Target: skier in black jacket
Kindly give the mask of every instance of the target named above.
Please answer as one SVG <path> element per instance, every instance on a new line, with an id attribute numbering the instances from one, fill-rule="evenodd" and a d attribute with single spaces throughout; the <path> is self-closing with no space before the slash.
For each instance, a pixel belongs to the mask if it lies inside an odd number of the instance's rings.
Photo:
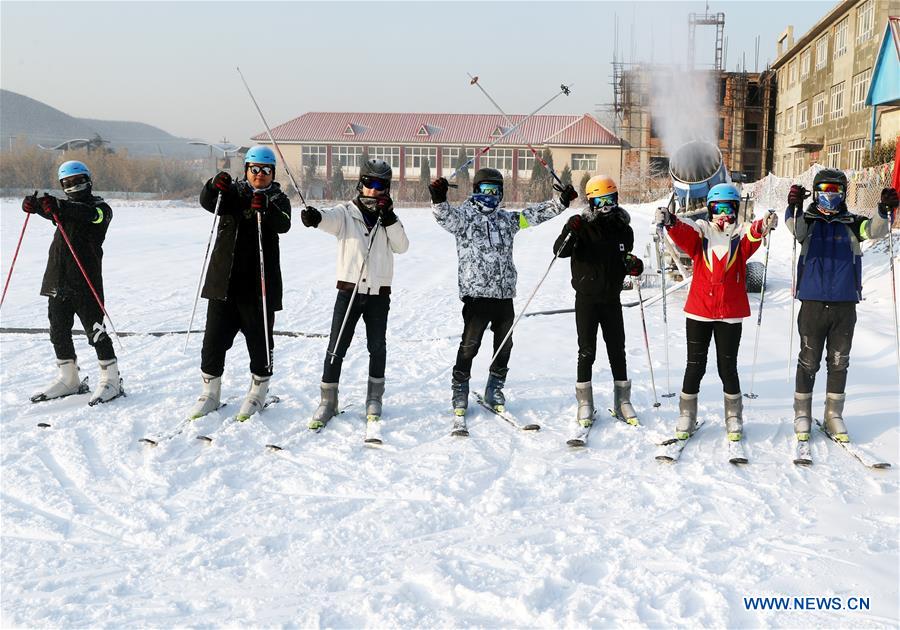
<path id="1" fill-rule="evenodd" d="M 220 172 L 206 183 L 200 194 L 200 205 L 213 213 L 220 194 L 219 212 L 220 216 L 216 239 L 201 295 L 209 300 L 202 350 L 201 374 L 204 390 L 189 414 L 193 419 L 206 415 L 220 406 L 222 376 L 226 355 L 239 331 L 244 335 L 250 360 L 251 383 L 249 391 L 236 417 L 244 421 L 264 406 L 272 370 L 272 360 L 274 313 L 282 309 L 282 279 L 280 265 L 279 236 L 291 228 L 291 203 L 274 179 L 276 162 L 274 151 L 265 146 L 254 146 L 245 154 L 244 179 L 234 181 L 227 172 Z M 257 213 L 261 214 L 263 258 L 265 270 L 267 321 L 263 320 Z M 266 329 L 270 353 L 266 353 Z"/>
<path id="2" fill-rule="evenodd" d="M 571 257 L 572 285 L 576 292 L 575 310 L 578 346 L 576 397 L 578 404 L 577 420 L 580 426 L 587 427 L 593 423 L 594 411 L 592 384 L 592 368 L 596 354 L 598 325 L 602 331 L 614 381 L 614 412 L 619 419 L 636 426 L 639 422 L 630 400 L 631 381 L 627 379 L 624 326 L 620 296 L 625 275 L 640 276 L 643 270 L 643 262 L 631 254 L 634 238 L 628 213 L 618 205 L 617 189 L 613 180 L 605 176 L 595 176 L 587 182 L 585 192 L 589 205 L 582 214 L 570 217 L 553 247 L 561 258 Z"/>
<path id="3" fill-rule="evenodd" d="M 88 392 L 87 378 L 81 381 L 72 336 L 74 316 L 78 315 L 91 346 L 96 350 L 101 372 L 99 385 L 89 401 L 90 405 L 109 401 L 124 393 L 112 342 L 105 329 L 103 312 L 85 278 L 86 274 L 102 302 L 104 298 L 102 276 L 102 247 L 113 212 L 102 198 L 93 195 L 91 175 L 87 165 L 78 161 L 67 161 L 58 168 L 58 178 L 67 198 L 62 200 L 46 193 L 39 199 L 36 194 L 24 198 L 22 209 L 54 222 L 54 213 L 60 221 L 49 250 L 47 264 L 41 288 L 41 295 L 48 296 L 48 312 L 51 340 L 57 357 L 58 375 L 54 382 L 31 398 L 33 403 Z M 84 269 L 83 274 L 60 230 L 65 230 Z"/>

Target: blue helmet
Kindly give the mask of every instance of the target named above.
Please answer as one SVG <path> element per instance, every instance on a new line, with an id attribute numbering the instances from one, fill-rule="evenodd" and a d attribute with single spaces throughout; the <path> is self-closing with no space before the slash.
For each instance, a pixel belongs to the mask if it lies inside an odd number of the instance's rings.
<path id="1" fill-rule="evenodd" d="M 732 201 L 739 204 L 741 200 L 740 193 L 735 185 L 730 183 L 720 183 L 711 188 L 707 195 L 707 204 L 720 201 Z"/>
<path id="2" fill-rule="evenodd" d="M 91 174 L 87 166 L 83 162 L 71 160 L 66 162 L 59 166 L 58 173 L 58 180 L 59 180 L 76 175 L 82 174 L 90 178 Z"/>
<path id="3" fill-rule="evenodd" d="M 276 165 L 276 157 L 274 151 L 270 148 L 265 146 L 257 145 L 250 148 L 245 155 L 245 159 L 244 162 L 245 166 L 250 163 L 261 164 Z"/>

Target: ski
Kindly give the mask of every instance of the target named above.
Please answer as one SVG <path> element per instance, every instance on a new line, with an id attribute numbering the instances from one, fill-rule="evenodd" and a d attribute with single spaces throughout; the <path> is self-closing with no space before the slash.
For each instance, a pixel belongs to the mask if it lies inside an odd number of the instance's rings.
<path id="1" fill-rule="evenodd" d="M 460 437 L 467 437 L 469 434 L 466 422 L 464 409 L 454 410 L 454 419 L 451 432 L 451 436 Z"/>
<path id="2" fill-rule="evenodd" d="M 640 420 L 636 417 L 629 420 L 622 417 L 616 412 L 612 409 L 608 408 L 607 409 L 612 418 L 629 426 L 636 427 L 641 427 Z"/>
<path id="3" fill-rule="evenodd" d="M 477 402 L 484 408 L 518 429 L 525 431 L 537 431 L 541 429 L 540 425 L 533 423 L 522 425 L 503 409 L 498 410 L 489 404 L 487 402 L 479 392 L 472 392 Z"/>
<path id="4" fill-rule="evenodd" d="M 273 443 L 269 443 L 264 445 L 266 449 L 275 452 L 288 450 L 286 448 L 277 444 Z M 337 416 L 342 414 L 349 408 L 353 406 L 348 404 L 347 406 L 338 411 L 329 421 L 329 422 Z M 321 432 L 324 426 L 316 429 L 306 429 L 309 431 L 317 434 Z M 328 422 L 324 425 L 327 426 Z"/>
<path id="5" fill-rule="evenodd" d="M 168 431 L 157 434 L 151 437 L 144 437 L 139 439 L 138 442 L 155 447 L 161 443 L 173 439 L 184 432 L 190 424 L 200 418 L 185 418 L 174 427 Z M 228 403 L 221 403 L 214 412 L 222 409 Z"/>
<path id="6" fill-rule="evenodd" d="M 382 445 L 383 441 L 381 431 L 381 421 L 379 416 L 367 416 L 365 439 L 364 437 L 364 443 L 370 445 Z"/>
<path id="7" fill-rule="evenodd" d="M 664 441 L 659 445 L 661 448 L 655 457 L 658 461 L 665 462 L 675 462 L 679 460 L 681 454 L 687 443 L 700 429 L 706 423 L 702 420 L 696 427 L 693 433 L 686 439 L 672 438 Z"/>
<path id="8" fill-rule="evenodd" d="M 820 430 L 832 441 L 840 445 L 844 450 L 863 464 L 864 466 L 875 469 L 882 469 L 891 468 L 891 464 L 879 459 L 861 447 L 851 442 L 846 442 L 838 440 L 826 430 L 824 426 L 819 419 L 814 419 Z"/>
<path id="9" fill-rule="evenodd" d="M 92 407 L 101 404 L 105 404 L 110 402 L 118 398 L 127 396 L 123 385 L 123 381 L 120 377 L 119 389 L 119 393 L 112 397 L 106 400 L 96 399 L 98 400 L 89 401 L 88 405 Z"/>
<path id="10" fill-rule="evenodd" d="M 585 426 L 580 423 L 576 432 L 571 438 L 567 440 L 566 444 L 571 447 L 582 447 L 586 446 L 589 434 L 595 422 L 592 417 L 591 423 L 589 425 Z"/>
<path id="11" fill-rule="evenodd" d="M 213 435 L 220 432 L 232 424 L 236 423 L 245 422 L 238 419 L 236 415 L 227 417 L 223 422 L 212 434 L 204 434 L 196 436 L 196 439 L 204 442 L 208 444 L 213 441 Z M 270 406 L 280 402 L 281 399 L 277 396 L 272 395 L 267 397 L 262 409 L 265 410 Z"/>
<path id="12" fill-rule="evenodd" d="M 805 440 L 796 439 L 795 450 L 793 461 L 794 464 L 800 466 L 809 466 L 813 464 L 809 436 L 807 433 L 807 439 Z"/>
<path id="13" fill-rule="evenodd" d="M 88 383 L 88 377 L 84 377 L 80 383 L 78 389 L 70 394 L 66 394 L 62 396 L 57 396 L 49 399 L 43 392 L 34 395 L 30 397 L 30 401 L 33 403 L 43 402 L 53 400 L 57 400 L 74 395 L 79 395 L 89 393 L 90 389 Z"/>
<path id="14" fill-rule="evenodd" d="M 732 440 L 728 439 L 728 456 L 730 464 L 739 465 L 747 464 L 748 460 L 746 456 L 744 447 L 743 440 Z"/>

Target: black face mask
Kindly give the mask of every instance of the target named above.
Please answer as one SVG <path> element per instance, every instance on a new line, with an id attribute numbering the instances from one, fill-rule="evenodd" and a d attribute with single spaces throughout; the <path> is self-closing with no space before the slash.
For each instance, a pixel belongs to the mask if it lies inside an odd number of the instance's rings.
<path id="1" fill-rule="evenodd" d="M 361 210 L 371 212 L 375 212 L 375 205 L 377 201 L 378 197 L 370 197 L 359 194 L 357 197 L 357 203 Z"/>

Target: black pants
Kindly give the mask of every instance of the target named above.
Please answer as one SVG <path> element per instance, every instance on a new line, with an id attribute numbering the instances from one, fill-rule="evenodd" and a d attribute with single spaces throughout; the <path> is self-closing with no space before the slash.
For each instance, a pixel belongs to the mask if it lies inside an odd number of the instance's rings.
<path id="1" fill-rule="evenodd" d="M 598 325 L 601 330 L 614 380 L 622 381 L 627 380 L 624 325 L 621 304 L 604 304 L 590 301 L 576 294 L 575 311 L 578 345 L 577 382 L 589 382 L 592 378 L 592 369 L 596 356 Z"/>
<path id="2" fill-rule="evenodd" d="M 357 322 L 362 317 L 365 323 L 367 344 L 369 355 L 369 376 L 373 378 L 384 378 L 386 362 L 386 331 L 390 302 L 390 295 L 378 295 L 356 294 L 342 337 L 335 350 L 336 341 L 352 295 L 351 290 L 339 290 L 336 298 L 328 347 L 330 352 L 326 354 L 323 371 L 322 383 L 339 383 L 343 359 L 351 342 Z"/>
<path id="3" fill-rule="evenodd" d="M 270 353 L 267 357 L 261 305 L 257 300 L 221 300 L 209 299 L 208 304 L 206 326 L 203 340 L 201 360 L 201 369 L 204 373 L 214 376 L 221 376 L 224 370 L 226 353 L 232 347 L 236 334 L 240 331 L 244 336 L 250 360 L 250 372 L 258 376 L 272 376 L 271 364 L 272 358 L 271 351 L 274 347 L 273 327 L 274 323 L 274 312 L 268 312 L 268 325 Z"/>
<path id="4" fill-rule="evenodd" d="M 686 318 L 687 364 L 681 391 L 686 394 L 697 394 L 706 369 L 708 352 L 711 340 L 715 337 L 717 367 L 725 394 L 737 394 L 741 392 L 737 368 L 738 351 L 742 332 L 742 324 L 717 321 L 706 322 Z"/>
<path id="5" fill-rule="evenodd" d="M 460 382 L 469 381 L 472 363 L 479 350 L 482 338 L 489 324 L 493 333 L 493 352 L 496 353 L 499 345 L 512 326 L 515 316 L 512 298 L 502 299 L 465 297 L 462 313 L 464 322 L 462 337 L 453 371 L 453 380 Z M 512 338 L 510 337 L 490 367 L 490 373 L 502 378 L 506 377 L 512 346 Z"/>
<path id="6" fill-rule="evenodd" d="M 856 320 L 856 304 L 851 302 L 836 302 L 802 301 L 798 317 L 798 326 L 800 337 L 800 347 L 796 375 L 796 393 L 812 393 L 816 374 L 820 367 L 823 349 L 827 349 L 826 361 L 827 373 L 826 391 L 830 393 L 844 393 L 846 384 L 850 353 Z"/>
<path id="7" fill-rule="evenodd" d="M 91 294 L 80 298 L 68 298 L 50 297 L 48 301 L 48 316 L 50 328 L 50 337 L 58 360 L 75 360 L 76 356 L 72 335 L 74 316 L 77 315 L 87 336 L 89 344 L 94 347 L 99 360 L 104 361 L 116 358 L 112 342 L 105 329 L 103 312 Z"/>

